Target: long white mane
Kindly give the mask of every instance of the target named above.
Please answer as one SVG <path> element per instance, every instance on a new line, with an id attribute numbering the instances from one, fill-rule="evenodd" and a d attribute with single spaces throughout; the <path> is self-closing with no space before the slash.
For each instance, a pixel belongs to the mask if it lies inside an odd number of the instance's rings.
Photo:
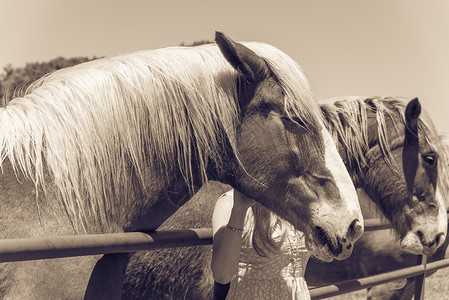
<path id="1" fill-rule="evenodd" d="M 136 201 L 148 201 L 134 198 L 136 188 L 141 193 L 154 183 L 147 182 L 153 172 L 164 179 L 178 168 L 187 183 L 191 183 L 194 172 L 200 172 L 201 179 L 206 180 L 206 169 L 209 161 L 213 161 L 217 166 L 221 166 L 224 140 L 230 144 L 235 156 L 238 157 L 235 137 L 239 122 L 236 92 L 237 73 L 223 57 L 215 45 L 205 45 L 198 47 L 177 47 L 148 51 L 144 51 L 97 60 L 54 72 L 33 84 L 25 96 L 14 99 L 0 111 L 0 153 L 2 162 L 8 158 L 17 172 L 22 172 L 45 191 L 49 180 L 56 185 L 60 199 L 72 221 L 78 227 L 87 227 L 92 219 L 95 226 L 103 226 L 113 222 L 124 223 L 121 211 Z M 246 43 L 267 61 L 284 90 L 286 111 L 307 121 L 316 120 L 320 113 L 313 101 L 307 81 L 298 65 L 281 51 L 269 45 L 260 43 Z"/>

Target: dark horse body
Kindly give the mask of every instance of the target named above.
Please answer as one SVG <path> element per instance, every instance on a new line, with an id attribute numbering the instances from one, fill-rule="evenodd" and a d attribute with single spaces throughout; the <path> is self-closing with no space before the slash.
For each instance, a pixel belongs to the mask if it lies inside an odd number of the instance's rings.
<path id="1" fill-rule="evenodd" d="M 416 99 L 409 102 L 404 99 L 360 98 L 337 98 L 319 103 L 328 123 L 328 128 L 338 142 L 340 153 L 356 186 L 370 195 L 370 201 L 375 203 L 394 226 L 396 233 L 395 240 L 399 235 L 401 248 L 421 253 L 432 253 L 444 242 L 447 221 L 445 206 L 440 197 L 435 199 L 437 159 L 441 151 L 438 135 L 429 117 L 424 113 L 419 117 L 419 105 Z M 209 268 L 211 247 L 194 247 L 196 248 L 170 249 L 137 253 L 132 259 L 128 268 L 124 288 L 124 299 L 210 299 L 213 279 Z M 212 201 L 223 188 L 216 187 L 203 192 L 195 199 L 196 205 L 188 203 L 162 226 L 161 229 L 177 229 L 189 227 L 209 227 L 211 214 L 213 209 Z M 413 183 L 408 182 L 410 177 L 409 170 L 402 165 L 404 154 L 410 147 L 415 150 L 414 155 L 407 158 L 416 162 Z M 318 277 L 338 277 L 343 271 L 337 268 L 327 269 L 328 264 L 321 263 L 321 272 L 314 274 Z M 415 130 L 416 142 L 407 143 L 408 129 Z M 196 218 L 193 222 L 185 222 L 185 216 L 194 214 Z M 202 207 L 201 211 L 196 211 L 198 207 Z"/>
<path id="2" fill-rule="evenodd" d="M 2 162 L 0 220 L 3 238 L 15 238 L 90 233 L 154 230 L 192 196 L 197 188 L 210 178 L 229 184 L 259 201 L 307 233 L 311 243 L 325 252 L 329 258 L 349 255 L 352 249 L 341 249 L 341 240 L 355 242 L 363 232 L 362 217 L 354 188 L 322 119 L 302 71 L 294 61 L 278 49 L 263 43 L 237 43 L 217 32 L 216 43 L 197 47 L 178 47 L 139 52 L 97 60 L 55 72 L 32 85 L 25 95 L 14 99 L 0 110 L 0 153 Z M 125 253 L 100 257 L 88 257 L 43 261 L 2 264 L 0 268 L 0 293 L 5 299 L 81 299 L 114 299 L 120 297 L 124 272 L 130 256 Z M 325 239 L 319 236 L 319 232 L 325 232 Z"/>

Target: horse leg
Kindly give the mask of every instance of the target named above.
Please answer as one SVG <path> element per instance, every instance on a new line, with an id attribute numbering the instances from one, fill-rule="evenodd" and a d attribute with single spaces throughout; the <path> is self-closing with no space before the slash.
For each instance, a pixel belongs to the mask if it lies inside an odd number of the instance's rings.
<path id="1" fill-rule="evenodd" d="M 104 299 L 106 300 L 121 299 L 122 291 L 126 268 L 133 253 L 119 253 L 115 254 L 106 254 L 97 262 L 93 270 L 86 290 L 84 299 Z"/>
<path id="2" fill-rule="evenodd" d="M 367 298 L 369 300 L 412 300 L 414 293 L 414 281 L 409 279 L 404 279 L 400 280 L 394 281 L 388 283 L 376 286 L 368 289 L 368 293 Z"/>

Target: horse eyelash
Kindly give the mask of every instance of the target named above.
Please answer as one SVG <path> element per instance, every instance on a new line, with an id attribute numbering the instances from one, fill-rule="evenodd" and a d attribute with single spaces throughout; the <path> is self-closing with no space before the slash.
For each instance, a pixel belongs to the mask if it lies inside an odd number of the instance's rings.
<path id="1" fill-rule="evenodd" d="M 425 162 L 432 165 L 436 164 L 438 157 L 435 152 L 434 154 L 432 151 L 432 153 L 428 153 L 422 156 Z"/>
<path id="2" fill-rule="evenodd" d="M 281 118 L 289 122 L 292 122 L 302 127 L 303 128 L 307 128 L 307 126 L 300 118 L 296 117 L 290 117 L 284 116 Z"/>

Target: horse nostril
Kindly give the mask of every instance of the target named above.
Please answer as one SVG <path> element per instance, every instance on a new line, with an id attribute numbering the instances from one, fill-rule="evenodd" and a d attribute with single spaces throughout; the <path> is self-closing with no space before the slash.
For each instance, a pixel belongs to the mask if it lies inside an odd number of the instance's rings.
<path id="1" fill-rule="evenodd" d="M 422 243 L 423 239 L 424 235 L 423 235 L 422 231 L 418 230 L 416 233 Z"/>
<path id="2" fill-rule="evenodd" d="M 348 231 L 347 236 L 354 239 L 355 237 L 359 237 L 361 234 L 362 227 L 361 222 L 357 219 L 350 224 Z M 344 243 L 347 241 L 343 241 Z"/>
<path id="3" fill-rule="evenodd" d="M 325 245 L 327 243 L 327 239 L 325 231 L 321 227 L 317 226 L 315 228 L 315 234 L 319 241 L 321 245 Z"/>
<path id="4" fill-rule="evenodd" d="M 435 242 L 438 246 L 440 240 L 441 234 L 437 235 L 437 237 L 435 238 Z"/>
<path id="5" fill-rule="evenodd" d="M 443 241 L 444 243 L 445 238 L 445 234 L 443 233 L 439 233 L 436 238 L 435 241 L 436 245 L 437 245 L 441 244 L 439 243 Z"/>

